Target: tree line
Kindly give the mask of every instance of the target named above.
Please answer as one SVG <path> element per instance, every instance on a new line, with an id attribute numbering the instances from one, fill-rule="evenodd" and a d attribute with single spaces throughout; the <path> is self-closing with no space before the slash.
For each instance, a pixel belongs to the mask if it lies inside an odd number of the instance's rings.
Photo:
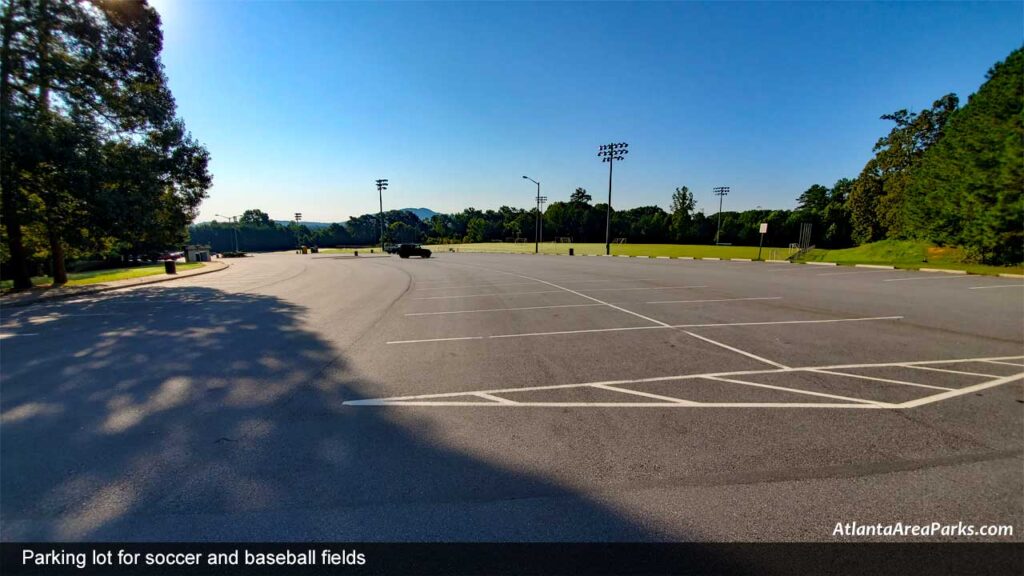
<path id="1" fill-rule="evenodd" d="M 143 0 L 4 0 L 0 17 L 0 194 L 2 198 L 2 272 L 19 288 L 30 287 L 30 276 L 41 272 L 41 263 L 47 261 L 56 285 L 67 282 L 66 260 L 94 257 L 112 258 L 158 250 L 181 243 L 211 182 L 208 152 L 191 137 L 176 112 L 160 58 L 163 41 L 159 14 Z"/>
<path id="2" fill-rule="evenodd" d="M 669 211 L 650 205 L 611 212 L 610 236 L 634 243 L 713 243 L 718 235 L 718 242 L 753 246 L 759 242 L 759 224 L 768 223 L 765 245 L 785 246 L 797 240 L 802 223 L 812 224 L 811 242 L 818 247 L 842 248 L 885 239 L 919 239 L 964 248 L 974 260 L 1006 264 L 1024 261 L 1024 176 L 1024 127 L 1021 95 L 1024 91 L 1024 51 L 1017 49 L 988 72 L 985 83 L 962 108 L 955 93 L 945 95 L 921 112 L 901 110 L 880 117 L 893 123 L 890 132 L 875 143 L 874 154 L 856 178 L 842 178 L 830 186 L 815 184 L 799 194 L 795 210 L 748 210 L 706 214 L 697 208 L 692 192 L 684 185 L 672 191 Z M 536 237 L 537 210 L 503 206 L 496 210 L 466 209 L 457 213 L 439 214 L 424 222 L 409 212 L 385 212 L 385 242 L 465 243 L 520 240 L 532 242 Z M 282 227 L 250 210 L 237 227 L 213 223 L 192 227 L 192 240 L 213 244 L 216 249 L 227 249 L 236 231 L 245 239 L 245 249 L 281 249 L 300 245 L 375 245 L 382 234 L 377 214 L 353 217 L 348 222 L 313 231 L 295 223 Z M 595 203 L 587 190 L 578 187 L 563 201 L 552 202 L 541 214 L 542 235 L 547 241 L 570 237 L 573 242 L 605 242 L 607 204 Z"/>

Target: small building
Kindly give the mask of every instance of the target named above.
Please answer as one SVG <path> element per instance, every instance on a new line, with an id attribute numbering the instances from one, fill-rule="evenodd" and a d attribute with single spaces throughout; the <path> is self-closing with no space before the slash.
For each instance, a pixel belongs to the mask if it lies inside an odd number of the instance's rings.
<path id="1" fill-rule="evenodd" d="M 186 262 L 209 262 L 211 259 L 210 246 L 206 245 L 187 245 L 184 250 Z"/>

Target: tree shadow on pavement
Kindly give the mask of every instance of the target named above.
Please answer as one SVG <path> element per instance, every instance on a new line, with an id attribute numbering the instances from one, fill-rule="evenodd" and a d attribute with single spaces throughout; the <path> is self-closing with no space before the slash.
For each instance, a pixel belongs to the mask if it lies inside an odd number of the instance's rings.
<path id="1" fill-rule="evenodd" d="M 83 302 L 22 309 L 4 315 L 14 335 L 3 341 L 2 397 L 0 405 L 0 503 L 4 512 L 0 536 L 5 541 L 153 540 L 518 541 L 650 541 L 670 538 L 566 487 L 529 473 L 512 470 L 446 446 L 443 433 L 413 412 L 343 406 L 342 401 L 363 397 L 360 380 L 344 378 L 344 354 L 301 325 L 305 308 L 274 297 L 229 293 L 202 287 L 144 289 Z"/>

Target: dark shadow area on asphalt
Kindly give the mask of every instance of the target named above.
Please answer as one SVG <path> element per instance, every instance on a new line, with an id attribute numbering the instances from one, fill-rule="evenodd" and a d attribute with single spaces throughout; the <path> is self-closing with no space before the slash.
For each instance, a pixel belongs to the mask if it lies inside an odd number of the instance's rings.
<path id="1" fill-rule="evenodd" d="M 231 294 L 205 287 L 149 288 L 90 302 L 7 313 L 5 320 L 38 334 L 4 339 L 0 420 L 2 540 L 169 540 L 538 541 L 652 541 L 684 539 L 637 522 L 588 497 L 542 477 L 502 467 L 446 446 L 443 433 L 414 412 L 341 405 L 343 401 L 362 397 L 360 380 L 341 377 L 347 361 L 339 351 L 301 325 L 305 308 L 271 296 Z"/>

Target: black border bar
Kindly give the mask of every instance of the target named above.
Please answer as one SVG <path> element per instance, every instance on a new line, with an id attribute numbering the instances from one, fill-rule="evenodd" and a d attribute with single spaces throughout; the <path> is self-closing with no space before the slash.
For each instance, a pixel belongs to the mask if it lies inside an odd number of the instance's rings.
<path id="1" fill-rule="evenodd" d="M 648 574 L 697 575 L 730 574 L 772 575 L 844 574 L 869 575 L 923 574 L 932 575 L 1024 575 L 1024 543 L 714 543 L 710 544 L 562 543 L 249 543 L 234 543 L 0 543 L 0 574 L 13 575 L 223 574 L 228 575 L 325 574 L 514 575 L 569 574 L 627 575 Z M 245 565 L 244 552 L 263 555 L 308 553 L 311 549 L 316 557 L 316 564 L 268 565 Z M 44 554 L 51 551 L 86 555 L 86 566 L 23 563 L 25 549 Z M 201 560 L 198 565 L 145 565 L 146 554 L 197 554 Z M 206 562 L 212 552 L 229 554 L 238 550 L 239 565 L 211 565 Z M 138 565 L 115 565 L 118 551 L 139 555 Z M 104 555 L 109 552 L 115 560 L 113 567 L 92 564 L 92 554 Z M 324 550 L 335 553 L 335 565 L 326 565 L 322 562 Z"/>

